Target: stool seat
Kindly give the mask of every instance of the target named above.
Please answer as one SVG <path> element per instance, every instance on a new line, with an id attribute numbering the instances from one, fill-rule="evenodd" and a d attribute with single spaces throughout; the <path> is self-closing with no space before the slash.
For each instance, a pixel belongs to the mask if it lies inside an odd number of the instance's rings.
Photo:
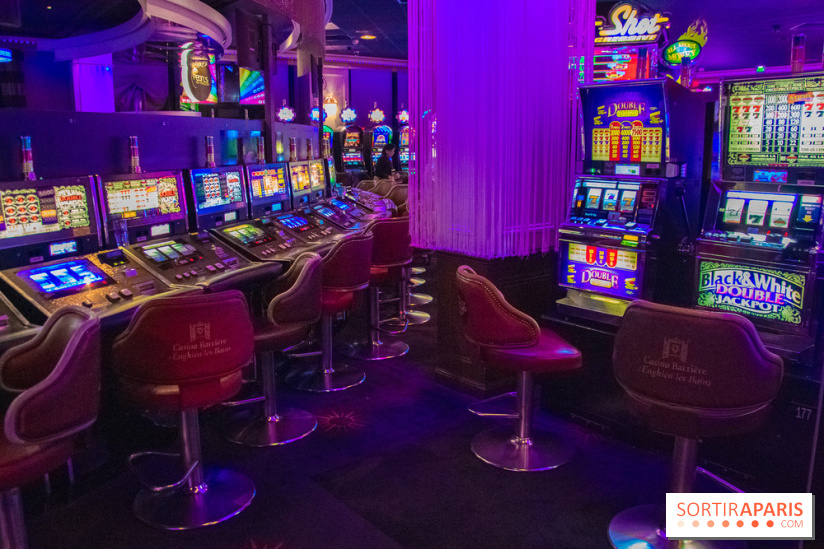
<path id="1" fill-rule="evenodd" d="M 582 366 L 582 360 L 580 351 L 568 343 L 550 329 L 541 328 L 537 344 L 529 347 L 499 348 L 482 348 L 482 352 L 485 359 L 495 366 L 515 371 L 544 372 L 560 372 L 576 370 Z"/>
<path id="2" fill-rule="evenodd" d="M 304 340 L 307 334 L 307 326 L 302 324 L 282 325 L 274 325 L 265 317 L 254 317 L 252 321 L 254 333 L 254 345 L 256 353 L 272 351 L 278 351 L 296 345 Z"/>
<path id="3" fill-rule="evenodd" d="M 75 439 L 71 438 L 52 442 L 17 444 L 11 442 L 7 439 L 2 430 L 0 430 L 0 493 L 24 485 L 34 481 L 64 464 L 72 455 L 76 448 Z"/>
<path id="4" fill-rule="evenodd" d="M 354 292 L 334 291 L 324 290 L 321 294 L 321 309 L 322 315 L 333 315 L 348 310 L 352 305 L 354 301 Z"/>
<path id="5" fill-rule="evenodd" d="M 123 397 L 137 408 L 161 411 L 178 411 L 182 408 L 201 408 L 213 405 L 217 402 L 228 400 L 239 392 L 242 382 L 242 372 L 240 370 L 221 376 L 199 380 L 184 384 L 175 384 L 151 383 L 141 379 L 131 378 L 120 375 L 118 379 L 118 387 Z"/>
<path id="6" fill-rule="evenodd" d="M 384 284 L 389 280 L 390 276 L 390 269 L 385 267 L 373 266 L 370 269 L 370 281 L 369 279 L 370 286 L 374 286 Z"/>

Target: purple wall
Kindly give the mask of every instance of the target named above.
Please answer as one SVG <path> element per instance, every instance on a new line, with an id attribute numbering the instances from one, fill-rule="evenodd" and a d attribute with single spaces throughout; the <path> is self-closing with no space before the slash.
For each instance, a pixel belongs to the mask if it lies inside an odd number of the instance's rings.
<path id="1" fill-rule="evenodd" d="M 408 93 L 409 91 L 409 80 L 407 71 L 398 71 L 398 96 L 397 100 L 398 106 L 398 110 L 400 110 L 402 105 L 408 110 L 410 105 Z"/>
<path id="2" fill-rule="evenodd" d="M 46 52 L 33 52 L 27 51 L 24 55 L 23 67 L 24 79 L 24 91 L 27 101 L 27 107 L 31 109 L 56 110 L 74 110 L 74 96 L 70 61 L 55 62 L 52 53 Z"/>
<path id="3" fill-rule="evenodd" d="M 350 104 L 356 109 L 358 116 L 356 123 L 363 127 L 373 127 L 368 121 L 368 114 L 373 108 L 376 101 L 379 108 L 383 110 L 386 115 L 388 124 L 394 115 L 392 111 L 392 74 L 391 70 L 371 69 L 352 69 L 350 73 L 350 88 L 349 92 Z"/>

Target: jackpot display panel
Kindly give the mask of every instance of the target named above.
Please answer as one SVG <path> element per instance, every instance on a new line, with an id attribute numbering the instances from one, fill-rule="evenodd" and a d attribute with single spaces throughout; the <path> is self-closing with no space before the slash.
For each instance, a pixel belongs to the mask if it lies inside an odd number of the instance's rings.
<path id="1" fill-rule="evenodd" d="M 288 163 L 273 163 L 272 164 L 250 165 L 246 167 L 249 199 L 251 204 L 252 218 L 258 218 L 289 208 L 290 202 L 289 181 L 290 183 Z"/>
<path id="2" fill-rule="evenodd" d="M 195 169 L 187 171 L 187 195 L 193 206 L 190 210 L 190 225 L 198 230 L 203 230 L 229 223 L 239 222 L 248 219 L 248 205 L 245 186 L 243 168 L 238 166 L 227 167 Z"/>
<path id="3" fill-rule="evenodd" d="M 722 176 L 725 181 L 751 181 L 824 185 L 824 73 L 809 73 L 790 77 L 782 77 L 754 80 L 727 81 L 723 83 L 721 105 L 723 111 L 722 134 Z"/>
<path id="4" fill-rule="evenodd" d="M 94 192 L 94 178 L 90 176 L 70 178 L 0 183 L 0 268 L 7 268 L 37 263 L 96 251 L 100 246 L 96 196 Z"/>

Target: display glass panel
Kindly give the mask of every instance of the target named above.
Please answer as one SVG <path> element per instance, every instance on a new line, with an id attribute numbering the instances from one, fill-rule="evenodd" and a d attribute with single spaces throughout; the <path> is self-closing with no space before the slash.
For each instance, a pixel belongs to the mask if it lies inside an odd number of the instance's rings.
<path id="1" fill-rule="evenodd" d="M 665 99 L 661 82 L 649 84 L 631 85 L 620 87 L 600 87 L 584 88 L 582 94 L 584 109 L 586 139 L 589 146 L 587 154 L 592 161 L 635 162 L 655 163 L 664 161 L 666 116 Z"/>
<path id="2" fill-rule="evenodd" d="M 170 214 L 178 214 L 182 212 L 180 196 L 180 190 L 177 177 L 173 175 L 122 180 L 115 179 L 104 182 L 103 187 L 105 198 L 105 204 L 108 219 L 127 219 L 148 218 Z"/>
<path id="3" fill-rule="evenodd" d="M 240 170 L 222 171 L 214 171 L 208 170 L 192 170 L 191 175 L 196 205 L 198 212 L 223 209 L 232 205 L 244 202 L 243 184 Z"/>
<path id="4" fill-rule="evenodd" d="M 291 214 L 286 214 L 277 217 L 278 221 L 282 223 L 285 226 L 290 229 L 295 229 L 303 231 L 310 228 L 308 222 L 304 219 L 300 217 L 295 216 Z"/>
<path id="5" fill-rule="evenodd" d="M 360 131 L 346 131 L 345 133 L 343 146 L 346 148 L 355 148 L 361 146 Z"/>
<path id="6" fill-rule="evenodd" d="M 329 175 L 329 181 L 331 188 L 337 185 L 336 175 L 336 171 L 333 158 L 328 158 L 327 163 Z"/>
<path id="7" fill-rule="evenodd" d="M 253 199 L 261 199 L 275 197 L 282 199 L 287 195 L 286 180 L 286 164 L 273 164 L 264 166 L 253 166 L 249 167 L 249 184 L 251 191 L 251 195 Z"/>
<path id="8" fill-rule="evenodd" d="M 350 209 L 350 205 L 343 201 L 336 198 L 332 198 L 330 202 L 334 206 L 343 211 L 346 211 Z"/>
<path id="9" fill-rule="evenodd" d="M 638 297 L 642 283 L 643 272 L 638 252 L 620 248 L 610 248 L 563 241 L 561 253 L 561 284 L 568 287 L 610 295 L 621 298 L 633 299 Z"/>
<path id="10" fill-rule="evenodd" d="M 13 238 L 54 232 L 69 229 L 81 229 L 90 227 L 90 200 L 83 185 L 55 186 L 28 186 L 21 183 L 19 187 L 0 190 L 0 203 L 2 207 L 0 214 L 0 239 Z"/>
<path id="11" fill-rule="evenodd" d="M 625 221 L 633 221 L 635 217 L 637 198 L 641 187 L 640 183 L 619 180 L 591 179 L 577 179 L 574 191 L 571 215 L 578 217 L 595 218 L 607 218 L 613 220 L 621 219 Z"/>
<path id="12" fill-rule="evenodd" d="M 83 259 L 79 259 L 58 264 L 45 266 L 17 272 L 17 276 L 24 280 L 31 288 L 40 293 L 45 294 L 51 299 L 83 292 L 98 287 L 114 283 L 113 279 L 108 276 L 90 261 Z"/>
<path id="13" fill-rule="evenodd" d="M 325 188 L 325 172 L 322 159 L 308 163 L 308 167 L 311 184 L 311 188 L 313 191 L 322 190 Z"/>
<path id="14" fill-rule="evenodd" d="M 719 213 L 718 228 L 728 231 L 745 233 L 751 235 L 775 233 L 791 235 L 795 226 L 793 219 L 793 212 L 798 201 L 798 195 L 791 193 L 776 193 L 730 190 L 725 193 L 722 203 L 722 209 Z M 814 207 L 821 204 L 821 195 L 809 195 L 806 203 Z M 817 223 L 819 213 L 810 211 L 810 218 L 814 212 Z"/>
<path id="15" fill-rule="evenodd" d="M 730 82 L 725 85 L 726 105 L 725 126 L 726 160 L 727 165 L 757 166 L 824 167 L 824 76 L 799 77 L 741 82 Z M 786 182 L 786 175 L 781 176 L 781 172 L 773 172 L 777 178 L 776 182 Z M 768 173 L 761 172 L 759 180 L 767 180 Z"/>
<path id="16" fill-rule="evenodd" d="M 197 250 L 191 245 L 173 240 L 170 240 L 141 247 L 140 250 L 144 255 L 148 257 L 153 261 L 159 263 L 193 255 Z"/>
<path id="17" fill-rule="evenodd" d="M 240 104 L 253 105 L 261 105 L 265 104 L 264 91 L 264 80 L 261 72 L 251 70 L 241 67 L 239 71 L 240 97 Z"/>
<path id="18" fill-rule="evenodd" d="M 608 47 L 596 47 L 594 51 L 593 74 L 593 82 L 607 82 L 633 80 L 639 78 L 639 69 L 643 68 L 643 74 L 650 75 L 650 61 L 657 58 L 657 48 L 650 46 L 612 46 Z M 642 58 L 639 51 L 643 49 L 649 49 Z"/>
<path id="19" fill-rule="evenodd" d="M 308 168 L 306 164 L 301 164 L 297 165 L 294 164 L 290 165 L 291 184 L 293 193 L 300 193 L 311 189 L 311 182 Z"/>
<path id="20" fill-rule="evenodd" d="M 245 244 L 260 242 L 266 235 L 262 230 L 250 224 L 244 224 L 222 229 L 223 233 Z"/>

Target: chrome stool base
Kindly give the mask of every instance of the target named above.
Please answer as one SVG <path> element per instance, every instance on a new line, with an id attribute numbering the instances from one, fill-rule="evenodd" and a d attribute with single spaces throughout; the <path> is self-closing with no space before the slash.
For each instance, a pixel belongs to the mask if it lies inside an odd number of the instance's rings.
<path id="1" fill-rule="evenodd" d="M 399 317 L 392 318 L 382 322 L 382 324 L 391 328 L 403 329 L 407 326 L 413 326 L 425 324 L 431 320 L 431 316 L 427 313 L 421 311 L 411 310 L 407 310 Z"/>
<path id="2" fill-rule="evenodd" d="M 365 373 L 361 370 L 345 364 L 336 364 L 333 370 L 326 370 L 315 368 L 304 368 L 295 370 L 287 374 L 285 381 L 289 386 L 299 390 L 313 392 L 330 392 L 344 390 L 360 384 L 365 380 Z"/>
<path id="3" fill-rule="evenodd" d="M 426 280 L 422 278 L 418 277 L 411 277 L 409 280 L 409 287 L 417 287 L 422 285 L 426 283 Z"/>
<path id="4" fill-rule="evenodd" d="M 374 343 L 368 341 L 347 345 L 341 349 L 341 353 L 350 358 L 361 360 L 374 361 L 395 358 L 405 355 L 409 350 L 409 346 L 405 343 L 401 341 L 393 341 L 389 342 L 380 340 Z"/>
<path id="5" fill-rule="evenodd" d="M 412 267 L 411 270 L 411 274 L 414 275 L 420 275 L 426 273 L 426 268 L 422 267 Z"/>
<path id="6" fill-rule="evenodd" d="M 424 306 L 429 304 L 433 301 L 433 297 L 431 295 L 420 293 L 410 293 L 408 304 L 411 306 Z"/>
<path id="7" fill-rule="evenodd" d="M 646 549 L 667 549 L 669 541 L 663 528 L 665 521 L 665 509 L 663 505 L 650 504 L 633 507 L 621 512 L 612 519 L 609 526 L 609 535 L 612 546 L 616 548 L 635 547 Z M 680 541 L 672 540 L 679 548 L 688 549 L 742 549 L 747 546 L 745 542 L 734 540 L 684 540 Z"/>
<path id="8" fill-rule="evenodd" d="M 168 530 L 186 530 L 219 523 L 236 515 L 249 505 L 255 494 L 255 487 L 250 479 L 239 473 L 223 469 L 204 470 L 204 483 L 193 490 L 187 486 L 155 492 L 144 488 L 137 496 L 133 505 L 133 511 L 138 518 L 149 525 Z"/>
<path id="9" fill-rule="evenodd" d="M 305 411 L 297 409 L 286 409 L 273 417 L 260 417 L 250 422 L 247 418 L 232 421 L 224 432 L 224 436 L 231 441 L 245 446 L 262 447 L 286 444 L 304 438 L 316 429 L 317 423 L 315 416 Z"/>
<path id="10" fill-rule="evenodd" d="M 519 441 L 515 432 L 510 428 L 496 428 L 481 433 L 473 439 L 471 447 L 474 454 L 486 463 L 506 470 L 522 472 L 553 469 L 570 461 L 576 451 L 572 445 L 563 441 L 558 437 L 543 432 L 535 432 L 530 435 L 528 443 Z"/>

